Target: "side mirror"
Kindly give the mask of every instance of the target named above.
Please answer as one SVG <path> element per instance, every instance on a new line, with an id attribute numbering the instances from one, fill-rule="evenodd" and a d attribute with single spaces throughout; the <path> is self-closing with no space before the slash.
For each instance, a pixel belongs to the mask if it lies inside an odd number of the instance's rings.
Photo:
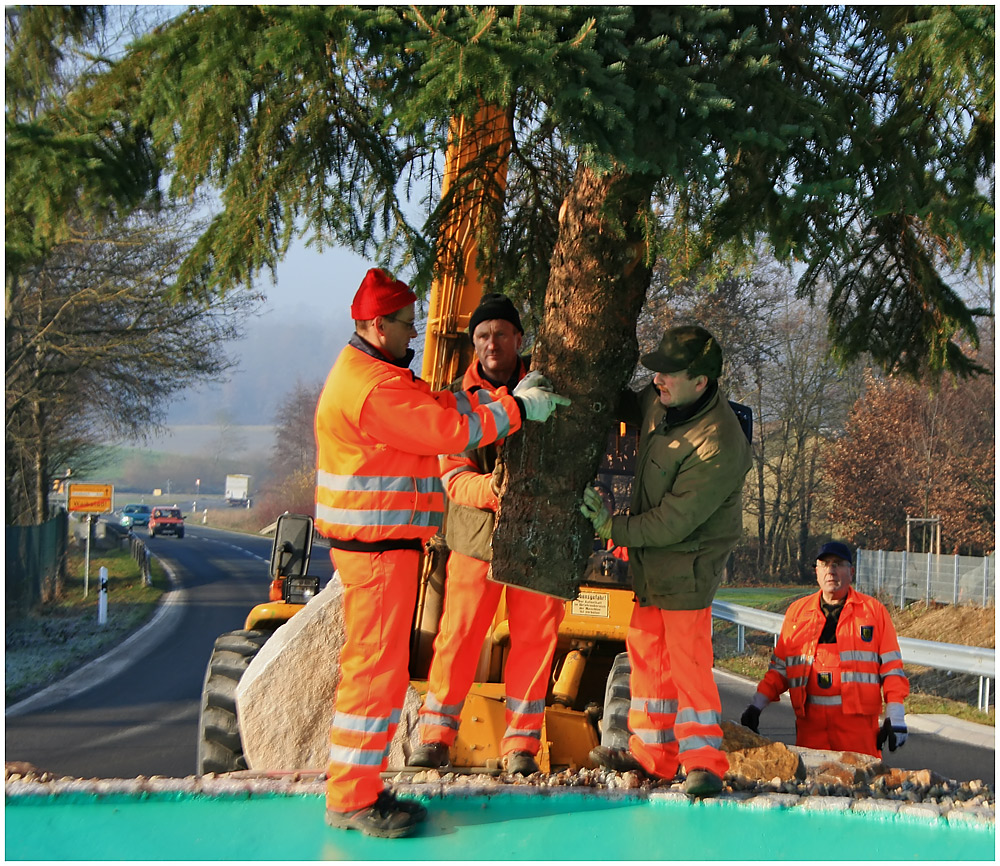
<path id="1" fill-rule="evenodd" d="M 313 520 L 312 516 L 285 513 L 278 518 L 272 550 L 270 566 L 270 575 L 272 580 L 290 577 L 302 577 L 307 574 L 310 561 L 313 536 Z"/>

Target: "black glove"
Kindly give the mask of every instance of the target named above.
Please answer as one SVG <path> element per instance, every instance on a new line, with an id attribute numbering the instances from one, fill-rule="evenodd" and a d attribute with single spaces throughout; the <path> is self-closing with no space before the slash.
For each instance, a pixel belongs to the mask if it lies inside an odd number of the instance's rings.
<path id="1" fill-rule="evenodd" d="M 890 718 L 886 717 L 878 733 L 876 744 L 879 751 L 883 750 L 883 747 L 887 742 L 889 751 L 893 752 L 905 743 L 908 735 L 908 731 L 905 725 L 901 726 L 894 726 Z"/>
<path id="2" fill-rule="evenodd" d="M 746 709 L 743 713 L 740 720 L 741 725 L 745 726 L 755 733 L 759 734 L 759 723 L 761 712 L 757 707 L 751 704 Z"/>

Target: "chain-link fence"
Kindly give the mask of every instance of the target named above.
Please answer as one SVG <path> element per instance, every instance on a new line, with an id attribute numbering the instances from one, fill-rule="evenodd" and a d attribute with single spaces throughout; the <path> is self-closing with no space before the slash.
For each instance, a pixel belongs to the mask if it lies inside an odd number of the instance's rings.
<path id="1" fill-rule="evenodd" d="M 973 604 L 985 607 L 995 604 L 995 553 L 987 557 L 980 557 L 858 549 L 857 554 L 855 586 L 860 591 L 886 599 L 901 607 L 912 601 L 936 602 L 948 604 Z"/>

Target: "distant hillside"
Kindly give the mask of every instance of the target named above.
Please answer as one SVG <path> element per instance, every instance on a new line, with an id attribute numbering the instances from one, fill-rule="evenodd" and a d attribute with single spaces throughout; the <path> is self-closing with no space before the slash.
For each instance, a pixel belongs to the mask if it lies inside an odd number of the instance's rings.
<path id="1" fill-rule="evenodd" d="M 267 468 L 274 439 L 274 428 L 270 425 L 239 426 L 199 425 L 177 425 L 163 435 L 152 439 L 142 447 L 120 447 L 107 449 L 106 459 L 102 466 L 87 474 L 90 479 L 113 484 L 117 490 L 149 493 L 155 489 L 183 494 L 220 494 L 224 491 L 225 475 L 232 473 L 250 474 L 255 488 L 267 481 Z"/>

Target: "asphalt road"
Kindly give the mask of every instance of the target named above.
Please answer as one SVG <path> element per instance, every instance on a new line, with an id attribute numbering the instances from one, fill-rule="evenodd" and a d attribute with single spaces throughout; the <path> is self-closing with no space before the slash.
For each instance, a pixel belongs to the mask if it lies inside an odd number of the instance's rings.
<path id="1" fill-rule="evenodd" d="M 170 603 L 161 609 L 159 622 L 132 641 L 125 654 L 113 654 L 118 661 L 107 661 L 119 668 L 111 678 L 76 693 L 88 676 L 64 683 L 55 690 L 56 703 L 45 707 L 43 694 L 21 704 L 28 711 L 6 716 L 6 760 L 27 761 L 48 772 L 85 778 L 126 778 L 142 775 L 186 776 L 195 772 L 198 716 L 205 669 L 217 635 L 242 627 L 249 608 L 267 598 L 270 539 L 216 531 L 189 522 L 184 539 L 165 537 L 144 540 L 174 575 L 180 586 L 169 594 Z M 108 672 L 92 665 L 87 673 L 93 681 Z"/>
<path id="2" fill-rule="evenodd" d="M 249 608 L 266 599 L 271 539 L 212 530 L 189 521 L 185 539 L 159 538 L 148 541 L 152 551 L 168 566 L 179 584 L 152 624 L 102 660 L 92 663 L 60 684 L 8 709 L 6 719 L 6 760 L 26 761 L 55 774 L 87 778 L 125 778 L 156 775 L 182 777 L 194 773 L 200 698 L 205 669 L 216 636 L 241 627 Z M 995 753 L 988 729 L 946 723 L 939 736 L 923 717 L 912 717 L 910 739 L 902 749 L 884 756 L 887 765 L 910 769 L 931 769 L 948 778 L 964 781 L 977 779 L 995 784 Z M 720 671 L 717 675 L 725 719 L 738 721 L 756 688 L 754 683 Z M 787 700 L 769 706 L 762 715 L 761 734 L 778 741 L 794 744 L 794 716 Z M 330 572 L 326 549 L 316 548 L 310 572 L 325 578 Z"/>

